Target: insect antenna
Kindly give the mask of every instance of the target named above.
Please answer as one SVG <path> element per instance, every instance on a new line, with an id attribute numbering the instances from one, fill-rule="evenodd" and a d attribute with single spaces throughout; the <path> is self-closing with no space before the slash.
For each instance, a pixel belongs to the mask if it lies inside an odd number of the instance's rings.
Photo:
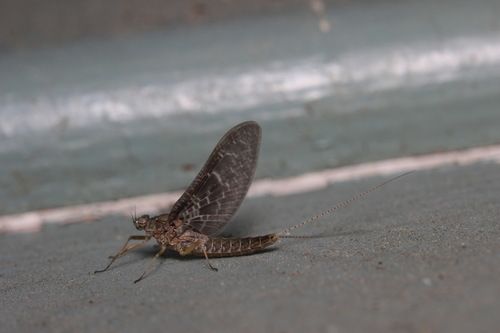
<path id="1" fill-rule="evenodd" d="M 134 209 L 133 214 L 131 210 L 130 212 L 130 216 L 131 214 L 132 221 L 136 221 L 137 219 L 136 211 L 136 207 L 134 204 Z"/>
<path id="2" fill-rule="evenodd" d="M 415 170 L 410 171 L 392 178 L 361 193 L 341 203 L 326 210 L 321 213 L 316 215 L 293 226 L 286 229 L 281 232 L 277 233 L 280 238 L 308 238 L 311 236 L 302 236 L 284 235 L 297 228 L 301 227 L 314 221 L 352 202 L 360 198 L 373 191 L 374 191 L 395 180 L 405 176 L 415 171 Z"/>

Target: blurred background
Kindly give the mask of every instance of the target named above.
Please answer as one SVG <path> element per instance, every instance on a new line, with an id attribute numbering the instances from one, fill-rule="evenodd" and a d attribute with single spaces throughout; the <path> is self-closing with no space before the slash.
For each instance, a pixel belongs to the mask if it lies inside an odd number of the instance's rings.
<path id="1" fill-rule="evenodd" d="M 229 1 L 167 1 L 151 0 L 105 1 L 9 0 L 0 2 L 0 215 L 185 189 L 203 164 L 215 144 L 230 127 L 242 121 L 255 120 L 263 126 L 263 144 L 256 178 L 281 178 L 324 169 L 398 157 L 459 150 L 500 143 L 500 2 L 494 0 L 394 1 Z"/>

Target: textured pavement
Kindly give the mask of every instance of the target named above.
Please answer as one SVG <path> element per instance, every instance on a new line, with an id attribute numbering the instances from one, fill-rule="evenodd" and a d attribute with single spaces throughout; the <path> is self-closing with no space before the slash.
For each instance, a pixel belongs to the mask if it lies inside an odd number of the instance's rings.
<path id="1" fill-rule="evenodd" d="M 213 259 L 213 264 L 220 269 L 216 273 L 207 268 L 204 259 L 184 258 L 168 252 L 140 283 L 133 283 L 157 250 L 152 242 L 119 259 L 109 271 L 96 275 L 91 273 L 106 266 L 108 255 L 114 254 L 130 234 L 138 234 L 128 218 L 113 216 L 88 224 L 46 227 L 41 233 L 0 235 L 2 296 L 0 300 L 2 331 L 101 332 L 112 330 L 123 332 L 154 331 L 182 332 L 202 330 L 206 332 L 299 332 L 312 331 L 335 332 L 355 331 L 396 332 L 494 332 L 499 326 L 500 296 L 499 208 L 500 166 L 491 162 L 467 166 L 450 166 L 411 174 L 298 231 L 294 234 L 325 236 L 311 239 L 283 239 L 267 251 L 249 256 Z M 225 234 L 235 236 L 256 235 L 279 231 L 383 181 L 377 178 L 334 185 L 322 191 L 276 198 L 263 197 L 247 200 Z"/>

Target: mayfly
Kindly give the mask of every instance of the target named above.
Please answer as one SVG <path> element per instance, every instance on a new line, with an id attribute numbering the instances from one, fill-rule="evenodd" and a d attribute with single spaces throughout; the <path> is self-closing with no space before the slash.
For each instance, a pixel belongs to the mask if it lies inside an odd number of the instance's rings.
<path id="1" fill-rule="evenodd" d="M 295 238 L 287 235 L 292 230 L 305 225 L 363 196 L 408 173 L 393 178 L 323 212 L 282 231 L 257 237 L 239 238 L 221 238 L 215 237 L 228 223 L 240 206 L 249 188 L 256 169 L 261 139 L 261 128 L 256 122 L 248 121 L 235 126 L 227 132 L 215 147 L 204 166 L 187 189 L 174 205 L 170 212 L 153 217 L 146 215 L 133 219 L 134 226 L 139 230 L 144 230 L 146 235 L 130 236 L 120 251 L 112 257 L 108 265 L 102 270 L 95 271 L 95 273 L 106 271 L 118 257 L 145 244 L 152 238 L 156 239 L 161 248 L 145 269 L 143 273 L 134 283 L 140 281 L 155 261 L 159 257 L 168 249 L 176 251 L 181 255 L 204 256 L 210 269 L 217 271 L 212 265 L 209 258 L 214 257 L 225 257 L 249 254 L 274 244 L 281 238 Z M 141 241 L 128 247 L 128 243 L 133 240 Z"/>

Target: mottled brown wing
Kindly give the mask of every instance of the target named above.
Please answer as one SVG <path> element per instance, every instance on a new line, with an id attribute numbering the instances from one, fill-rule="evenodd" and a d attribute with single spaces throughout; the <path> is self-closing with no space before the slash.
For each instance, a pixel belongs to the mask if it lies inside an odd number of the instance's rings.
<path id="1" fill-rule="evenodd" d="M 215 147 L 205 164 L 194 180 L 176 203 L 170 213 L 170 218 L 183 220 L 186 228 L 207 235 L 216 235 L 223 229 L 239 208 L 253 179 L 257 163 L 261 139 L 261 128 L 257 123 L 250 121 L 239 124 L 228 131 Z"/>

